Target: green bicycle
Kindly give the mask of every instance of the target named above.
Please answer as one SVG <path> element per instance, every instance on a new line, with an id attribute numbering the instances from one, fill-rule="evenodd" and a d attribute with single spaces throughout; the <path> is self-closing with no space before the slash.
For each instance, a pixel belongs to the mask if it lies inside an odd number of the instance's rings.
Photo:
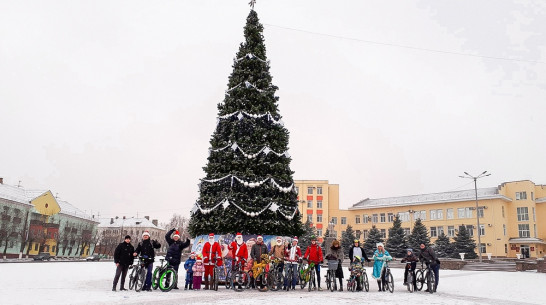
<path id="1" fill-rule="evenodd" d="M 167 292 L 171 290 L 176 286 L 177 282 L 177 273 L 175 269 L 164 259 L 160 259 L 160 266 L 156 267 L 153 273 L 152 280 L 152 287 L 154 290 L 158 288 L 163 292 Z"/>
<path id="2" fill-rule="evenodd" d="M 314 271 L 315 267 L 315 263 L 312 262 L 308 263 L 307 260 L 302 260 L 302 262 L 299 267 L 299 272 L 300 286 L 303 290 L 308 283 L 308 291 L 312 291 L 312 285 L 315 280 L 315 273 Z"/>

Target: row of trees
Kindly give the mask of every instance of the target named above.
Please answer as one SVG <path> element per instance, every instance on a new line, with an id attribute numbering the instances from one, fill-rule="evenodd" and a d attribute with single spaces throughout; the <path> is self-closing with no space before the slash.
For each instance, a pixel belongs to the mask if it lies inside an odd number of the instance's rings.
<path id="1" fill-rule="evenodd" d="M 397 215 L 393 222 L 393 226 L 388 231 L 388 238 L 384 240 L 379 229 L 374 225 L 369 232 L 368 237 L 365 241 L 363 247 L 368 255 L 372 255 L 376 248 L 376 244 L 380 242 L 385 243 L 385 247 L 390 253 L 394 257 L 400 258 L 406 256 L 406 251 L 409 247 L 417 251 L 421 243 L 432 246 L 439 257 L 444 257 L 459 258 L 459 253 L 466 253 L 465 258 L 478 258 L 475 252 L 476 244 L 465 226 L 461 226 L 458 231 L 452 242 L 450 238 L 443 233 L 439 235 L 436 241 L 431 245 L 428 231 L 420 219 L 416 220 L 410 235 L 406 235 L 402 227 L 402 223 Z M 344 250 L 347 255 L 351 246 L 356 238 L 355 233 L 350 224 L 342 234 L 341 241 Z"/>

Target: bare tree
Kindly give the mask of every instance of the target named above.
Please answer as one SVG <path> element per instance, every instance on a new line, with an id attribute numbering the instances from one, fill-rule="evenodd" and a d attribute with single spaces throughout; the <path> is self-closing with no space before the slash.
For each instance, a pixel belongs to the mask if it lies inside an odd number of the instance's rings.
<path id="1" fill-rule="evenodd" d="M 0 247 L 4 246 L 3 251 L 3 256 L 6 260 L 6 255 L 9 244 L 16 240 L 18 235 L 19 229 L 19 225 L 21 218 L 16 216 L 16 211 L 20 211 L 17 209 L 10 209 L 7 205 L 2 205 L 0 212 Z"/>
<path id="2" fill-rule="evenodd" d="M 178 228 L 178 229 L 181 233 L 184 236 L 188 236 L 187 231 L 188 226 L 189 222 L 189 219 L 179 214 L 174 213 L 168 223 L 162 223 L 162 227 L 168 231 L 169 230 L 173 228 Z"/>

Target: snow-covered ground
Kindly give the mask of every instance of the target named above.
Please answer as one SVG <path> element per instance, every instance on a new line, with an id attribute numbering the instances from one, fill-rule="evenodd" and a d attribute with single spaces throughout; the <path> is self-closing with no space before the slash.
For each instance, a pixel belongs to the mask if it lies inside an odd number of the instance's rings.
<path id="1" fill-rule="evenodd" d="M 403 269 L 392 269 L 395 280 L 395 293 L 378 292 L 376 282 L 370 282 L 370 292 L 345 292 L 316 291 L 310 292 L 306 290 L 266 292 L 253 291 L 235 292 L 222 287 L 217 291 L 187 291 L 181 290 L 165 293 L 158 291 L 137 293 L 133 291 L 115 292 L 111 291 L 115 265 L 111 262 L 54 262 L 20 263 L 0 263 L 0 285 L 3 289 L 0 295 L 0 304 L 221 304 L 310 304 L 353 304 L 367 302 L 383 304 L 490 304 L 498 305 L 527 304 L 544 304 L 546 299 L 546 274 L 531 272 L 482 272 L 441 270 L 438 292 L 432 295 L 424 292 L 409 293 L 402 284 Z M 366 269 L 371 275 L 371 268 Z"/>

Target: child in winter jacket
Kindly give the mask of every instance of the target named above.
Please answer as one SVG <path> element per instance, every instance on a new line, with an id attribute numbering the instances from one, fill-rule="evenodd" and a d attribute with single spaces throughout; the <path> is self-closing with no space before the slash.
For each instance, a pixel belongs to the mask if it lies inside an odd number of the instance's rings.
<path id="1" fill-rule="evenodd" d="M 195 264 L 194 264 L 192 268 L 193 274 L 193 289 L 196 290 L 200 290 L 201 288 L 202 277 L 205 270 L 202 259 L 198 257 Z"/>
<path id="2" fill-rule="evenodd" d="M 185 287 L 184 290 L 188 290 L 188 285 L 190 290 L 193 290 L 193 267 L 196 262 L 195 256 L 195 252 L 192 252 L 189 259 L 185 262 L 184 267 L 186 271 Z"/>

